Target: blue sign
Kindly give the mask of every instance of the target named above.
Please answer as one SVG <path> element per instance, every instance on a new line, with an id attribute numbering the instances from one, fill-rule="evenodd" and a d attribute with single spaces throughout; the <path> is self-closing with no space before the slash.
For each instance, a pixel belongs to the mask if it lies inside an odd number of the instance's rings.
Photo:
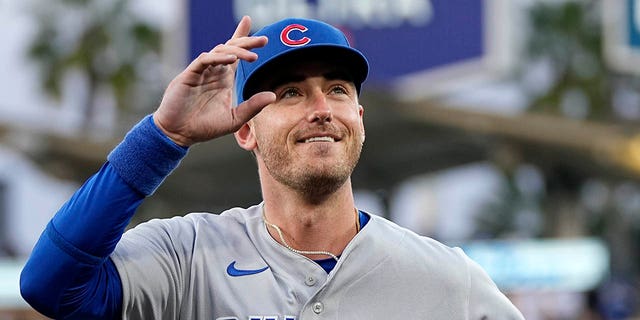
<path id="1" fill-rule="evenodd" d="M 590 238 L 575 238 L 573 239 L 539 239 L 535 240 L 485 241 L 473 242 L 462 247 L 469 257 L 483 267 L 497 285 L 505 290 L 536 290 L 547 289 L 574 292 L 588 291 L 594 289 L 605 279 L 610 270 L 609 252 L 607 247 L 600 239 Z"/>
<path id="2" fill-rule="evenodd" d="M 255 29 L 283 18 L 291 16 L 314 18 L 328 22 L 344 31 L 350 39 L 351 43 L 365 54 L 370 62 L 371 69 L 368 83 L 387 83 L 400 77 L 482 58 L 488 49 L 485 46 L 485 11 L 488 0 L 470 1 L 428 0 L 386 0 L 364 1 L 340 0 L 235 0 L 230 1 L 212 0 L 190 0 L 189 11 L 189 38 L 191 59 L 225 41 L 231 36 L 237 23 L 243 15 L 251 16 Z"/>
<path id="3" fill-rule="evenodd" d="M 628 0 L 628 8 L 629 6 L 628 15 L 628 27 L 629 43 L 632 48 L 640 50 L 640 1 L 636 0 Z"/>
<path id="4" fill-rule="evenodd" d="M 602 6 L 604 22 L 603 21 L 604 39 L 604 51 L 607 64 L 613 69 L 619 72 L 640 75 L 640 0 L 610 0 L 607 4 Z"/>

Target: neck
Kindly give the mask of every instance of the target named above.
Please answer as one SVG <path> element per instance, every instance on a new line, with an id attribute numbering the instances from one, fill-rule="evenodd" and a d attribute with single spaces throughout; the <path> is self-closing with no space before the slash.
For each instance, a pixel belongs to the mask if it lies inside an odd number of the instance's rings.
<path id="1" fill-rule="evenodd" d="M 304 197 L 300 197 L 296 192 L 276 192 L 277 188 L 267 188 L 268 190 L 263 190 L 264 202 L 264 215 L 269 224 L 275 225 L 279 228 L 268 225 L 267 229 L 273 238 L 283 245 L 302 251 L 327 251 L 336 256 L 341 254 L 344 249 L 357 232 L 357 217 L 349 179 L 341 188 L 327 197 L 324 201 L 307 201 Z M 321 259 L 329 257 L 328 255 L 304 254 L 310 259 Z M 277 230 L 281 230 L 282 238 Z"/>

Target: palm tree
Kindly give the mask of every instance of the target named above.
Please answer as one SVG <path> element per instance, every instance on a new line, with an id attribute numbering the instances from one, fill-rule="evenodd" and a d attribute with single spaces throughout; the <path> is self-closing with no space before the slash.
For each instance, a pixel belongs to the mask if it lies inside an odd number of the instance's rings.
<path id="1" fill-rule="evenodd" d="M 33 10 L 39 23 L 37 32 L 30 46 L 29 55 L 38 65 L 42 73 L 42 88 L 52 97 L 60 99 L 67 75 L 71 72 L 80 72 L 86 80 L 86 92 L 83 96 L 83 128 L 85 132 L 89 130 L 97 107 L 96 96 L 100 90 L 107 90 L 111 92 L 118 110 L 129 110 L 146 107 L 140 97 L 157 96 L 159 92 L 157 88 L 149 87 L 149 81 L 140 81 L 149 78 L 157 81 L 160 68 L 161 33 L 157 27 L 144 22 L 130 10 L 127 0 L 111 0 L 107 1 L 89 0 L 51 0 Z"/>

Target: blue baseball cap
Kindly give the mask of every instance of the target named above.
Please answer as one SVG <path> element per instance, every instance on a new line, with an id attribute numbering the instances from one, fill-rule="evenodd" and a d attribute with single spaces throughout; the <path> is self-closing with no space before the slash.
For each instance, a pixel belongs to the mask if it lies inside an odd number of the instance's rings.
<path id="1" fill-rule="evenodd" d="M 288 18 L 267 26 L 256 32 L 253 36 L 265 36 L 269 39 L 267 45 L 253 50 L 258 56 L 258 60 L 251 62 L 240 60 L 236 72 L 236 84 L 237 104 L 241 103 L 260 90 L 258 86 L 272 73 L 268 70 L 274 70 L 280 63 L 289 61 L 293 59 L 307 59 L 311 61 L 326 61 L 334 63 L 344 69 L 351 76 L 359 94 L 361 86 L 368 74 L 368 62 L 364 55 L 350 45 L 345 35 L 338 29 L 326 23 L 317 20 L 297 18 Z"/>

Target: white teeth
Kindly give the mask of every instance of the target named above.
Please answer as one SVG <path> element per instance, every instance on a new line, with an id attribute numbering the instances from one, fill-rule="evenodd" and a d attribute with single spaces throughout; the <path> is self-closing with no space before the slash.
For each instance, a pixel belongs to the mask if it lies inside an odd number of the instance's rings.
<path id="1" fill-rule="evenodd" d="M 305 143 L 314 142 L 335 142 L 335 141 L 332 137 L 328 137 L 324 136 L 325 137 L 313 137 L 305 140 Z"/>

